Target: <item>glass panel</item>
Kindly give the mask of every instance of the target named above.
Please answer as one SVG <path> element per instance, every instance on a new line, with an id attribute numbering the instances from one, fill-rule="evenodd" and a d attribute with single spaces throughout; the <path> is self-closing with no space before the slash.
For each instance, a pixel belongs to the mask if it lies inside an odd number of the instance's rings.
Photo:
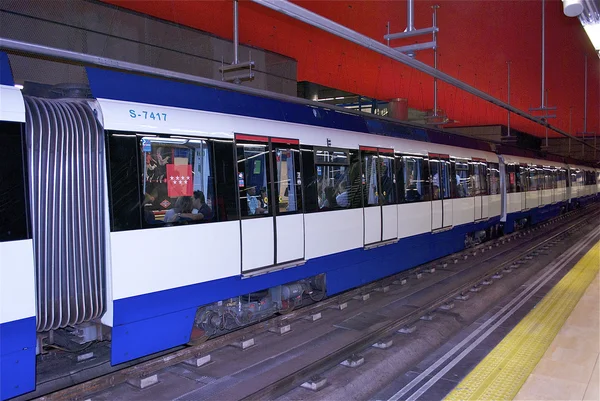
<path id="1" fill-rule="evenodd" d="M 315 153 L 312 148 L 302 146 L 301 152 L 303 175 L 302 173 L 304 188 L 304 196 L 303 200 L 304 206 L 304 210 L 308 213 L 318 211 L 318 193 L 317 184 L 318 184 L 315 165 Z"/>
<path id="2" fill-rule="evenodd" d="M 527 184 L 529 179 L 529 172 L 527 167 L 525 166 L 519 166 L 519 173 L 518 188 L 519 192 L 525 192 L 529 189 L 528 188 Z"/>
<path id="3" fill-rule="evenodd" d="M 479 190 L 479 194 L 483 196 L 488 195 L 487 180 L 487 164 L 485 163 L 479 163 L 479 182 L 480 186 Z"/>
<path id="4" fill-rule="evenodd" d="M 432 177 L 432 200 L 437 200 L 441 199 L 440 180 L 441 169 L 440 165 L 441 163 L 439 159 L 430 159 L 430 170 Z"/>
<path id="5" fill-rule="evenodd" d="M 489 188 L 490 195 L 500 194 L 500 177 L 499 164 L 495 163 L 490 163 L 488 166 Z"/>
<path id="6" fill-rule="evenodd" d="M 535 166 L 531 166 L 528 170 L 528 191 L 533 191 L 538 189 L 537 174 Z"/>
<path id="7" fill-rule="evenodd" d="M 140 190 L 140 170 L 138 165 L 139 151 L 139 142 L 135 134 L 120 133 L 116 136 L 110 133 L 108 137 L 109 157 L 109 164 L 110 194 L 109 201 L 111 212 L 111 231 L 118 231 L 142 229 L 142 212 Z M 150 216 L 152 212 L 152 207 L 143 211 Z"/>
<path id="8" fill-rule="evenodd" d="M 413 202 L 425 200 L 430 200 L 429 195 L 429 171 L 425 168 L 429 166 L 426 158 L 415 156 L 403 156 L 404 174 L 404 197 L 406 202 Z"/>
<path id="9" fill-rule="evenodd" d="M 24 150 L 24 139 L 21 134 L 21 124 L 14 122 L 0 122 L 0 169 L 1 173 L 0 182 L 0 193 L 2 197 L 0 204 L 0 242 L 18 240 L 29 238 L 27 215 L 29 203 L 27 197 L 26 179 L 27 175 L 26 164 L 26 154 Z"/>
<path id="10" fill-rule="evenodd" d="M 379 205 L 378 197 L 379 195 L 379 191 L 377 175 L 377 168 L 378 156 L 376 155 L 367 154 L 363 152 L 362 154 L 363 166 L 363 180 L 365 184 L 365 206 L 372 206 Z"/>
<path id="11" fill-rule="evenodd" d="M 349 171 L 348 166 L 316 165 L 317 175 L 317 183 L 319 198 L 319 210 L 331 210 L 350 207 L 349 193 L 348 190 L 350 187 Z"/>
<path id="12" fill-rule="evenodd" d="M 349 165 L 349 156 L 347 151 L 333 150 L 316 150 L 315 161 L 316 164 L 324 163 L 329 164 L 340 164 Z"/>
<path id="13" fill-rule="evenodd" d="M 243 217 L 254 216 L 266 216 L 271 214 L 269 206 L 271 197 L 270 194 L 270 177 L 268 151 L 268 145 L 264 144 L 243 144 L 238 143 L 237 148 L 238 170 L 238 184 L 240 196 L 240 202 L 241 214 Z"/>
<path id="14" fill-rule="evenodd" d="M 388 156 L 380 155 L 379 157 L 380 165 L 379 163 L 380 172 L 381 194 L 382 205 L 390 204 L 394 204 L 396 200 L 395 194 L 396 180 L 394 172 L 394 156 Z"/>
<path id="15" fill-rule="evenodd" d="M 299 153 L 298 149 L 286 148 L 280 148 L 278 147 L 274 149 L 275 159 L 274 163 L 276 180 L 275 181 L 275 192 L 277 196 L 277 214 L 300 211 L 302 210 L 301 197 L 301 175 L 299 165 Z"/>
<path id="16" fill-rule="evenodd" d="M 456 178 L 457 192 L 456 196 L 460 198 L 469 196 L 469 170 L 468 161 L 456 160 L 455 162 Z"/>
<path id="17" fill-rule="evenodd" d="M 441 179 L 442 177 L 441 184 L 441 194 L 443 199 L 450 199 L 451 195 L 450 172 L 450 162 L 446 160 L 442 160 L 440 165 L 442 174 Z"/>
<path id="18" fill-rule="evenodd" d="M 214 155 L 214 166 L 216 166 L 216 198 L 213 209 L 219 221 L 224 221 L 237 220 L 239 216 L 237 205 L 237 181 L 235 175 L 235 162 L 233 154 L 233 141 L 216 140 L 212 141 Z"/>
<path id="19" fill-rule="evenodd" d="M 143 137 L 141 143 L 143 170 L 144 216 L 145 223 L 149 225 L 162 224 L 183 224 L 213 221 L 214 181 L 212 170 L 210 142 L 205 140 L 167 139 Z"/>

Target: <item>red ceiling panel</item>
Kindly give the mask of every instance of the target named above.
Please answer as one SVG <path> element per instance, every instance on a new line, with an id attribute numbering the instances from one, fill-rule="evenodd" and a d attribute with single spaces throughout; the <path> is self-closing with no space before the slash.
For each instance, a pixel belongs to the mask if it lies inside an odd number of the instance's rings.
<path id="1" fill-rule="evenodd" d="M 415 24 L 417 28 L 431 26 L 431 5 L 439 4 L 438 20 L 440 29 L 438 40 L 439 69 L 500 99 L 507 99 L 507 61 L 511 61 L 511 104 L 525 111 L 541 104 L 540 82 L 541 64 L 541 1 L 509 1 L 505 0 L 475 1 L 457 0 L 415 1 Z M 432 78 L 358 46 L 248 1 L 240 1 L 240 42 L 283 54 L 298 59 L 298 80 L 305 80 L 381 99 L 408 97 L 410 108 L 433 109 Z M 569 131 L 569 112 L 572 107 L 572 132 L 583 132 L 584 54 L 588 53 L 588 131 L 600 132 L 600 62 L 577 19 L 564 17 L 560 0 L 547 0 L 546 5 L 546 86 L 549 105 L 558 107 L 557 116 L 550 123 Z M 392 32 L 403 31 L 406 24 L 406 1 L 295 1 L 299 5 L 382 42 L 387 21 L 391 22 Z M 232 39 L 232 1 L 176 1 L 104 0 L 109 3 Z M 439 86 L 439 106 L 462 125 L 506 124 L 506 112 L 501 109 L 442 82 Z M 544 135 L 545 129 L 521 118 L 513 118 L 513 127 L 538 135 Z M 432 65 L 433 58 L 431 50 L 418 53 L 419 60 Z M 416 41 L 392 42 L 396 46 Z"/>

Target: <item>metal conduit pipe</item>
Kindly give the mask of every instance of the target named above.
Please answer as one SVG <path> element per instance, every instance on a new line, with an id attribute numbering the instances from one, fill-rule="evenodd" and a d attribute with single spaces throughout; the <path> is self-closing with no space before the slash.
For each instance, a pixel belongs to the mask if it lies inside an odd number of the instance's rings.
<path id="1" fill-rule="evenodd" d="M 285 0 L 251 0 L 259 4 L 301 21 L 383 55 L 388 57 L 436 78 L 516 114 L 526 119 L 541 125 L 559 134 L 573 139 L 595 149 L 593 145 L 589 144 L 550 124 L 544 120 L 527 113 L 508 104 L 451 76 L 395 50 L 371 38 L 356 32 L 348 28 Z"/>
<path id="2" fill-rule="evenodd" d="M 234 48 L 234 57 L 233 64 L 237 64 L 239 63 L 238 52 L 239 43 L 238 30 L 238 0 L 234 0 L 233 3 L 233 14 L 234 42 L 233 44 Z"/>
<path id="3" fill-rule="evenodd" d="M 407 3 L 407 26 L 406 30 L 407 32 L 415 30 L 414 23 L 414 0 L 408 0 Z"/>

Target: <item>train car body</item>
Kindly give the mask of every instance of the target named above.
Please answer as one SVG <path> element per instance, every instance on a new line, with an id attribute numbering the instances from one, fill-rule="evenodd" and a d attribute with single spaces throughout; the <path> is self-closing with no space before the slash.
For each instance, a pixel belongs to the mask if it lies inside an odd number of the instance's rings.
<path id="1" fill-rule="evenodd" d="M 112 366 L 187 343 L 196 329 L 215 334 L 297 306 L 305 296 L 332 295 L 448 255 L 527 222 L 533 224 L 556 215 L 571 202 L 594 195 L 592 179 L 582 192 L 567 191 L 569 165 L 497 154 L 473 140 L 468 147 L 436 143 L 442 134 L 421 128 L 299 103 L 290 103 L 231 91 L 99 69 L 87 68 L 92 97 L 80 99 L 46 99 L 24 96 L 7 81 L 1 88 L 0 118 L 14 125 L 21 152 L 12 154 L 24 167 L 9 191 L 24 210 L 15 221 L 26 229 L 19 239 L 0 242 L 2 368 L 20 358 L 26 367 L 2 378 L 2 400 L 34 389 L 36 352 L 42 352 L 51 332 L 67 329 L 82 343 L 101 338 L 105 328 L 110 328 L 111 354 Z M 525 175 L 530 181 L 516 188 Z"/>

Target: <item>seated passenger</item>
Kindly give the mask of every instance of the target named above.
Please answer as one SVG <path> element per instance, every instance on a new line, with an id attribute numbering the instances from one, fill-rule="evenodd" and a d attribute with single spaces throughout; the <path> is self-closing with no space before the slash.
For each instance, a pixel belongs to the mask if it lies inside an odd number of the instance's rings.
<path id="1" fill-rule="evenodd" d="M 250 187 L 247 191 L 248 213 L 250 215 L 263 214 L 268 213 L 267 209 L 266 209 L 261 206 L 263 204 L 256 198 L 256 191 L 255 187 Z"/>
<path id="2" fill-rule="evenodd" d="M 335 191 L 333 187 L 326 187 L 324 191 L 325 193 L 325 199 L 321 207 L 319 207 L 323 210 L 330 210 L 338 208 L 338 206 L 335 195 Z"/>
<path id="3" fill-rule="evenodd" d="M 191 213 L 193 204 L 192 197 L 188 196 L 182 196 L 178 197 L 173 208 L 168 210 L 165 214 L 164 219 L 164 223 L 171 223 L 176 222 L 181 220 L 185 221 L 186 217 L 182 217 L 182 214 L 187 214 Z"/>
<path id="4" fill-rule="evenodd" d="M 417 201 L 421 200 L 421 195 L 418 190 L 415 184 L 411 184 L 406 190 L 406 194 L 405 197 L 406 201 L 411 202 Z"/>
<path id="5" fill-rule="evenodd" d="M 194 198 L 192 202 L 192 206 L 193 208 L 190 213 L 181 213 L 180 217 L 192 220 L 193 221 L 211 221 L 213 217 L 213 213 L 211 209 L 205 202 L 205 197 L 202 191 L 194 191 Z"/>
<path id="6" fill-rule="evenodd" d="M 339 186 L 339 190 L 338 188 L 339 193 L 336 197 L 336 202 L 340 207 L 344 207 L 344 208 L 349 206 L 349 201 L 348 194 L 346 186 L 346 182 L 342 181 Z"/>

